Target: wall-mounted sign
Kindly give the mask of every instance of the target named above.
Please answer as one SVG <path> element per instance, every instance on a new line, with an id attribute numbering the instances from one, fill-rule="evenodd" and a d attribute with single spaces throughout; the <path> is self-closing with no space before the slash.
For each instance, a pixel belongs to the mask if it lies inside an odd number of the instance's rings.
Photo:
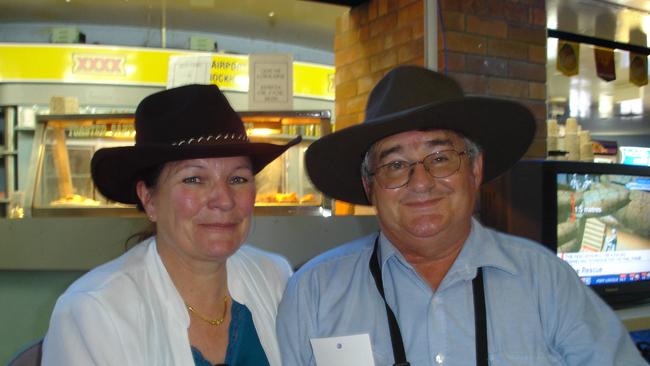
<path id="1" fill-rule="evenodd" d="M 99 55 L 80 53 L 76 53 L 72 55 L 73 61 L 73 66 L 72 73 L 77 74 L 113 75 L 119 76 L 127 74 L 124 65 L 125 65 L 125 57 L 117 55 L 116 56 L 106 55 Z"/>
<path id="2" fill-rule="evenodd" d="M 208 82 L 218 85 L 222 90 L 248 92 L 249 88 L 249 56 L 161 49 L 91 45 L 0 43 L 0 83 L 9 82 L 81 83 L 88 84 L 144 85 L 163 86 L 168 85 L 170 58 L 177 56 L 210 57 L 212 61 L 210 66 Z M 293 62 L 288 69 L 293 76 L 291 87 L 295 96 L 330 100 L 334 100 L 333 78 L 335 70 L 333 66 L 300 62 Z"/>
<path id="3" fill-rule="evenodd" d="M 209 55 L 203 55 L 199 56 L 171 56 L 169 60 L 167 88 L 171 88 L 191 84 L 208 84 L 210 81 L 210 74 L 212 63 L 212 57 Z"/>
<path id="4" fill-rule="evenodd" d="M 254 54 L 249 56 L 249 108 L 253 110 L 293 110 L 293 60 L 291 55 L 287 54 Z"/>

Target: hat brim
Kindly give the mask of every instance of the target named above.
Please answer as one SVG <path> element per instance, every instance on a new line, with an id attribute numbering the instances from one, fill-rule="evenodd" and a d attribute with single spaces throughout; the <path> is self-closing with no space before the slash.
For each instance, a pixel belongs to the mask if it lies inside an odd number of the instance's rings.
<path id="1" fill-rule="evenodd" d="M 534 116 L 526 107 L 516 102 L 482 97 L 464 97 L 438 102 L 385 116 L 346 128 L 324 137 L 311 144 L 306 153 L 306 166 L 310 179 L 319 190 L 333 198 L 355 204 L 369 205 L 362 183 L 360 169 L 366 151 L 377 141 L 385 137 L 410 130 L 435 129 L 442 129 L 455 131 L 469 138 L 481 146 L 484 156 L 484 167 L 483 182 L 488 182 L 506 171 L 524 155 L 533 140 L 536 128 Z"/>
<path id="2" fill-rule="evenodd" d="M 256 174 L 288 149 L 301 141 L 301 137 L 297 137 L 284 145 L 279 145 L 267 143 L 244 143 L 222 144 L 188 145 L 181 147 L 165 145 L 130 146 L 100 149 L 93 156 L 91 163 L 91 173 L 96 186 L 100 193 L 110 200 L 123 203 L 134 204 L 139 202 L 136 192 L 135 186 L 143 170 L 171 161 L 202 158 L 219 157 L 248 156 L 251 160 L 254 174 Z"/>

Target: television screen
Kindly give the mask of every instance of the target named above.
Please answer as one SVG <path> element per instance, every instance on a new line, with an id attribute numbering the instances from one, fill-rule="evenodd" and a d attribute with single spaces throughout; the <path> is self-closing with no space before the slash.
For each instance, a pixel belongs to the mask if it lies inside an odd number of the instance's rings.
<path id="1" fill-rule="evenodd" d="M 568 161 L 540 160 L 522 160 L 513 167 L 494 192 L 484 187 L 480 201 L 481 219 L 492 227 L 539 242 L 573 267 L 581 279 L 613 307 L 624 307 L 640 302 L 650 301 L 650 166 Z M 507 193 L 506 200 L 500 190 L 503 185 Z"/>
<path id="2" fill-rule="evenodd" d="M 591 286 L 599 292 L 613 292 L 650 286 L 650 176 L 625 175 L 618 172 L 610 174 L 593 169 L 596 173 L 581 172 L 560 171 L 556 172 L 557 228 L 557 255 L 571 265 L 585 284 Z"/>

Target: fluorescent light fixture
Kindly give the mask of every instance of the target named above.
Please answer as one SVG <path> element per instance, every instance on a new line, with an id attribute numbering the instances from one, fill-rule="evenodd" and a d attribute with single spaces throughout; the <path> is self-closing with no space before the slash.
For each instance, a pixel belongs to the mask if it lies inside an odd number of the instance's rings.
<path id="1" fill-rule="evenodd" d="M 638 98 L 637 99 L 623 100 L 621 101 L 619 106 L 621 115 L 641 115 L 643 111 L 643 106 L 642 99 Z"/>
<path id="2" fill-rule="evenodd" d="M 600 118 L 611 118 L 613 114 L 614 104 L 612 95 L 601 94 L 599 97 L 598 108 Z"/>
<path id="3" fill-rule="evenodd" d="M 569 99 L 569 112 L 570 116 L 574 117 L 585 118 L 590 115 L 591 102 L 589 93 L 576 89 L 571 89 Z"/>

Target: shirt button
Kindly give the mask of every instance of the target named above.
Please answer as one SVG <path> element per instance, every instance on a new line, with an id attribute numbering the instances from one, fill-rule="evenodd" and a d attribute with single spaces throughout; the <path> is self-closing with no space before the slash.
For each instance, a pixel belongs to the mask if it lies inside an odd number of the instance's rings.
<path id="1" fill-rule="evenodd" d="M 435 362 L 440 365 L 442 365 L 444 362 L 444 355 L 440 354 L 437 354 L 435 357 Z"/>

